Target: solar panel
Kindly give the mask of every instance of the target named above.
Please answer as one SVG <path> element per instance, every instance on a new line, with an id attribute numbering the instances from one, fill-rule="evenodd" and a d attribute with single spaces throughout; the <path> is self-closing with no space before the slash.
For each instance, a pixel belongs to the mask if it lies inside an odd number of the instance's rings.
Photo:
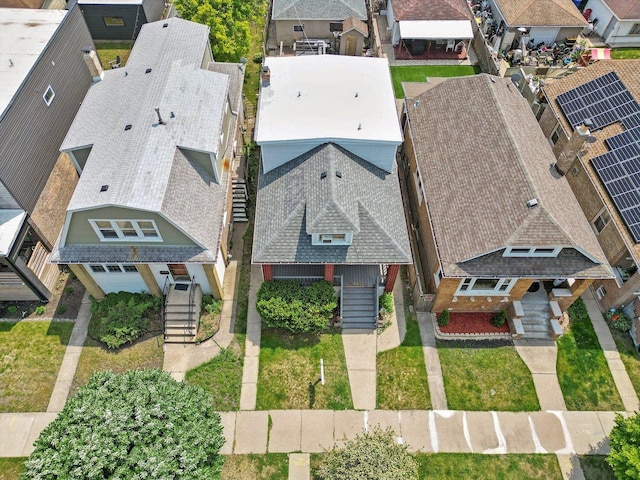
<path id="1" fill-rule="evenodd" d="M 563 113 L 573 128 L 579 127 L 588 117 L 593 123 L 591 130 L 598 130 L 617 122 L 621 122 L 625 131 L 607 138 L 605 142 L 610 151 L 593 158 L 591 162 L 604 186 L 623 219 L 635 242 L 640 242 L 640 107 L 626 87 L 615 72 L 611 72 L 557 96 L 557 101 Z"/>

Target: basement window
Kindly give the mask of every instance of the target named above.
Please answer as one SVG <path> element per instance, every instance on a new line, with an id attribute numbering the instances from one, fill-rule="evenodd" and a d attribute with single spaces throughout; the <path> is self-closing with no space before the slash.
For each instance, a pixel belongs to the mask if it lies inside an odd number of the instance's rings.
<path id="1" fill-rule="evenodd" d="M 125 26 L 125 22 L 123 17 L 122 17 L 103 16 L 103 21 L 106 27 L 121 27 Z"/>
<path id="2" fill-rule="evenodd" d="M 55 92 L 50 84 L 43 95 L 43 99 L 48 107 L 49 106 L 50 106 L 55 96 Z"/>

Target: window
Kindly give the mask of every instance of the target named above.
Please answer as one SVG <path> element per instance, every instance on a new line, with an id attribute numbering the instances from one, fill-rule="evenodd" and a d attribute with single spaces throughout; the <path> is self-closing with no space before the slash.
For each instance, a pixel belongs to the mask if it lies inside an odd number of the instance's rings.
<path id="1" fill-rule="evenodd" d="M 112 273 L 117 272 L 121 272 L 121 269 L 119 265 L 108 264 L 107 266 L 106 264 L 107 270 L 107 271 Z"/>
<path id="2" fill-rule="evenodd" d="M 329 25 L 330 32 L 342 32 L 343 30 L 343 24 L 340 22 L 330 22 Z"/>
<path id="3" fill-rule="evenodd" d="M 507 247 L 503 253 L 503 257 L 557 257 L 562 249 L 561 247 Z"/>
<path id="4" fill-rule="evenodd" d="M 461 282 L 456 293 L 460 295 L 467 295 L 478 294 L 491 295 L 497 293 L 504 293 L 509 292 L 515 283 L 517 279 L 505 278 L 500 279 L 494 278 L 483 279 L 477 278 L 464 278 Z"/>
<path id="5" fill-rule="evenodd" d="M 346 235 L 344 234 L 323 234 L 320 237 L 323 244 L 341 243 L 346 240 Z"/>
<path id="6" fill-rule="evenodd" d="M 560 126 L 558 125 L 553 131 L 551 136 L 550 138 L 552 145 L 556 145 L 560 138 L 559 130 Z"/>
<path id="7" fill-rule="evenodd" d="M 89 266 L 93 273 L 137 273 L 137 269 L 135 265 L 131 264 L 93 264 Z"/>
<path id="8" fill-rule="evenodd" d="M 603 208 L 594 219 L 592 222 L 592 224 L 597 233 L 601 233 L 604 229 L 611 219 L 610 216 L 605 208 Z"/>
<path id="9" fill-rule="evenodd" d="M 640 35 L 640 24 L 636 23 L 635 25 L 634 23 L 629 32 L 629 35 Z"/>
<path id="10" fill-rule="evenodd" d="M 414 174 L 414 183 L 415 181 L 416 194 L 418 198 L 418 202 L 420 206 L 421 205 L 423 198 L 422 188 L 422 184 L 420 174 L 417 168 Z"/>
<path id="11" fill-rule="evenodd" d="M 597 299 L 600 300 L 606 295 L 606 290 L 604 286 L 602 284 L 601 286 L 597 288 L 596 293 Z"/>
<path id="12" fill-rule="evenodd" d="M 101 265 L 90 265 L 91 270 L 96 273 L 105 272 L 105 268 Z"/>
<path id="13" fill-rule="evenodd" d="M 105 26 L 110 27 L 120 27 L 125 26 L 125 22 L 123 17 L 119 17 L 103 16 L 103 19 Z"/>
<path id="14" fill-rule="evenodd" d="M 129 273 L 133 273 L 137 272 L 137 269 L 135 265 L 122 265 L 124 272 Z"/>
<path id="15" fill-rule="evenodd" d="M 304 30 L 304 25 L 302 24 L 298 25 L 294 25 L 293 27 L 293 31 L 296 32 L 303 32 Z"/>
<path id="16" fill-rule="evenodd" d="M 434 275 L 434 279 L 436 287 L 437 288 L 440 284 L 443 277 L 442 269 L 440 267 Z"/>
<path id="17" fill-rule="evenodd" d="M 49 106 L 50 106 L 55 96 L 55 93 L 50 84 L 43 95 L 43 99 L 48 107 Z"/>
<path id="18" fill-rule="evenodd" d="M 89 220 L 89 221 L 99 237 L 102 241 L 162 241 L 154 221 L 150 220 Z"/>
<path id="19" fill-rule="evenodd" d="M 350 245 L 351 243 L 353 234 L 337 233 L 331 234 L 312 234 L 312 245 Z"/>

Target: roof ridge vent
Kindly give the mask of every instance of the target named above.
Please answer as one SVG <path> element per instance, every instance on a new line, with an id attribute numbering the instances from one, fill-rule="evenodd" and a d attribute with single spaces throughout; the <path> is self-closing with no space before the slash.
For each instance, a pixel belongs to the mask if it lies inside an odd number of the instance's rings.
<path id="1" fill-rule="evenodd" d="M 533 198 L 528 201 L 527 202 L 527 207 L 529 208 L 533 208 L 537 206 L 538 206 L 538 200 L 535 198 Z"/>
<path id="2" fill-rule="evenodd" d="M 145 74 L 151 73 L 152 72 L 152 68 L 148 68 L 145 70 Z"/>

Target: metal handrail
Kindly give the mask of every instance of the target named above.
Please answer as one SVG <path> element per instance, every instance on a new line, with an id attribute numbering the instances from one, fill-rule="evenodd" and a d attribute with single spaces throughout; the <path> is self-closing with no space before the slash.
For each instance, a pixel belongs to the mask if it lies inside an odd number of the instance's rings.
<path id="1" fill-rule="evenodd" d="M 343 314 L 343 294 L 344 290 L 343 279 L 343 275 L 340 275 L 340 319 L 342 322 Z"/>
<path id="2" fill-rule="evenodd" d="M 189 296 L 188 322 L 188 329 L 189 335 L 192 330 L 194 318 L 193 320 L 195 307 L 194 303 L 195 297 L 195 276 L 192 276 L 191 281 Z"/>
<path id="3" fill-rule="evenodd" d="M 163 336 L 166 341 L 166 307 L 168 295 L 168 292 L 170 288 L 169 278 L 170 277 L 166 276 L 162 291 L 162 301 L 161 314 L 163 329 Z"/>

